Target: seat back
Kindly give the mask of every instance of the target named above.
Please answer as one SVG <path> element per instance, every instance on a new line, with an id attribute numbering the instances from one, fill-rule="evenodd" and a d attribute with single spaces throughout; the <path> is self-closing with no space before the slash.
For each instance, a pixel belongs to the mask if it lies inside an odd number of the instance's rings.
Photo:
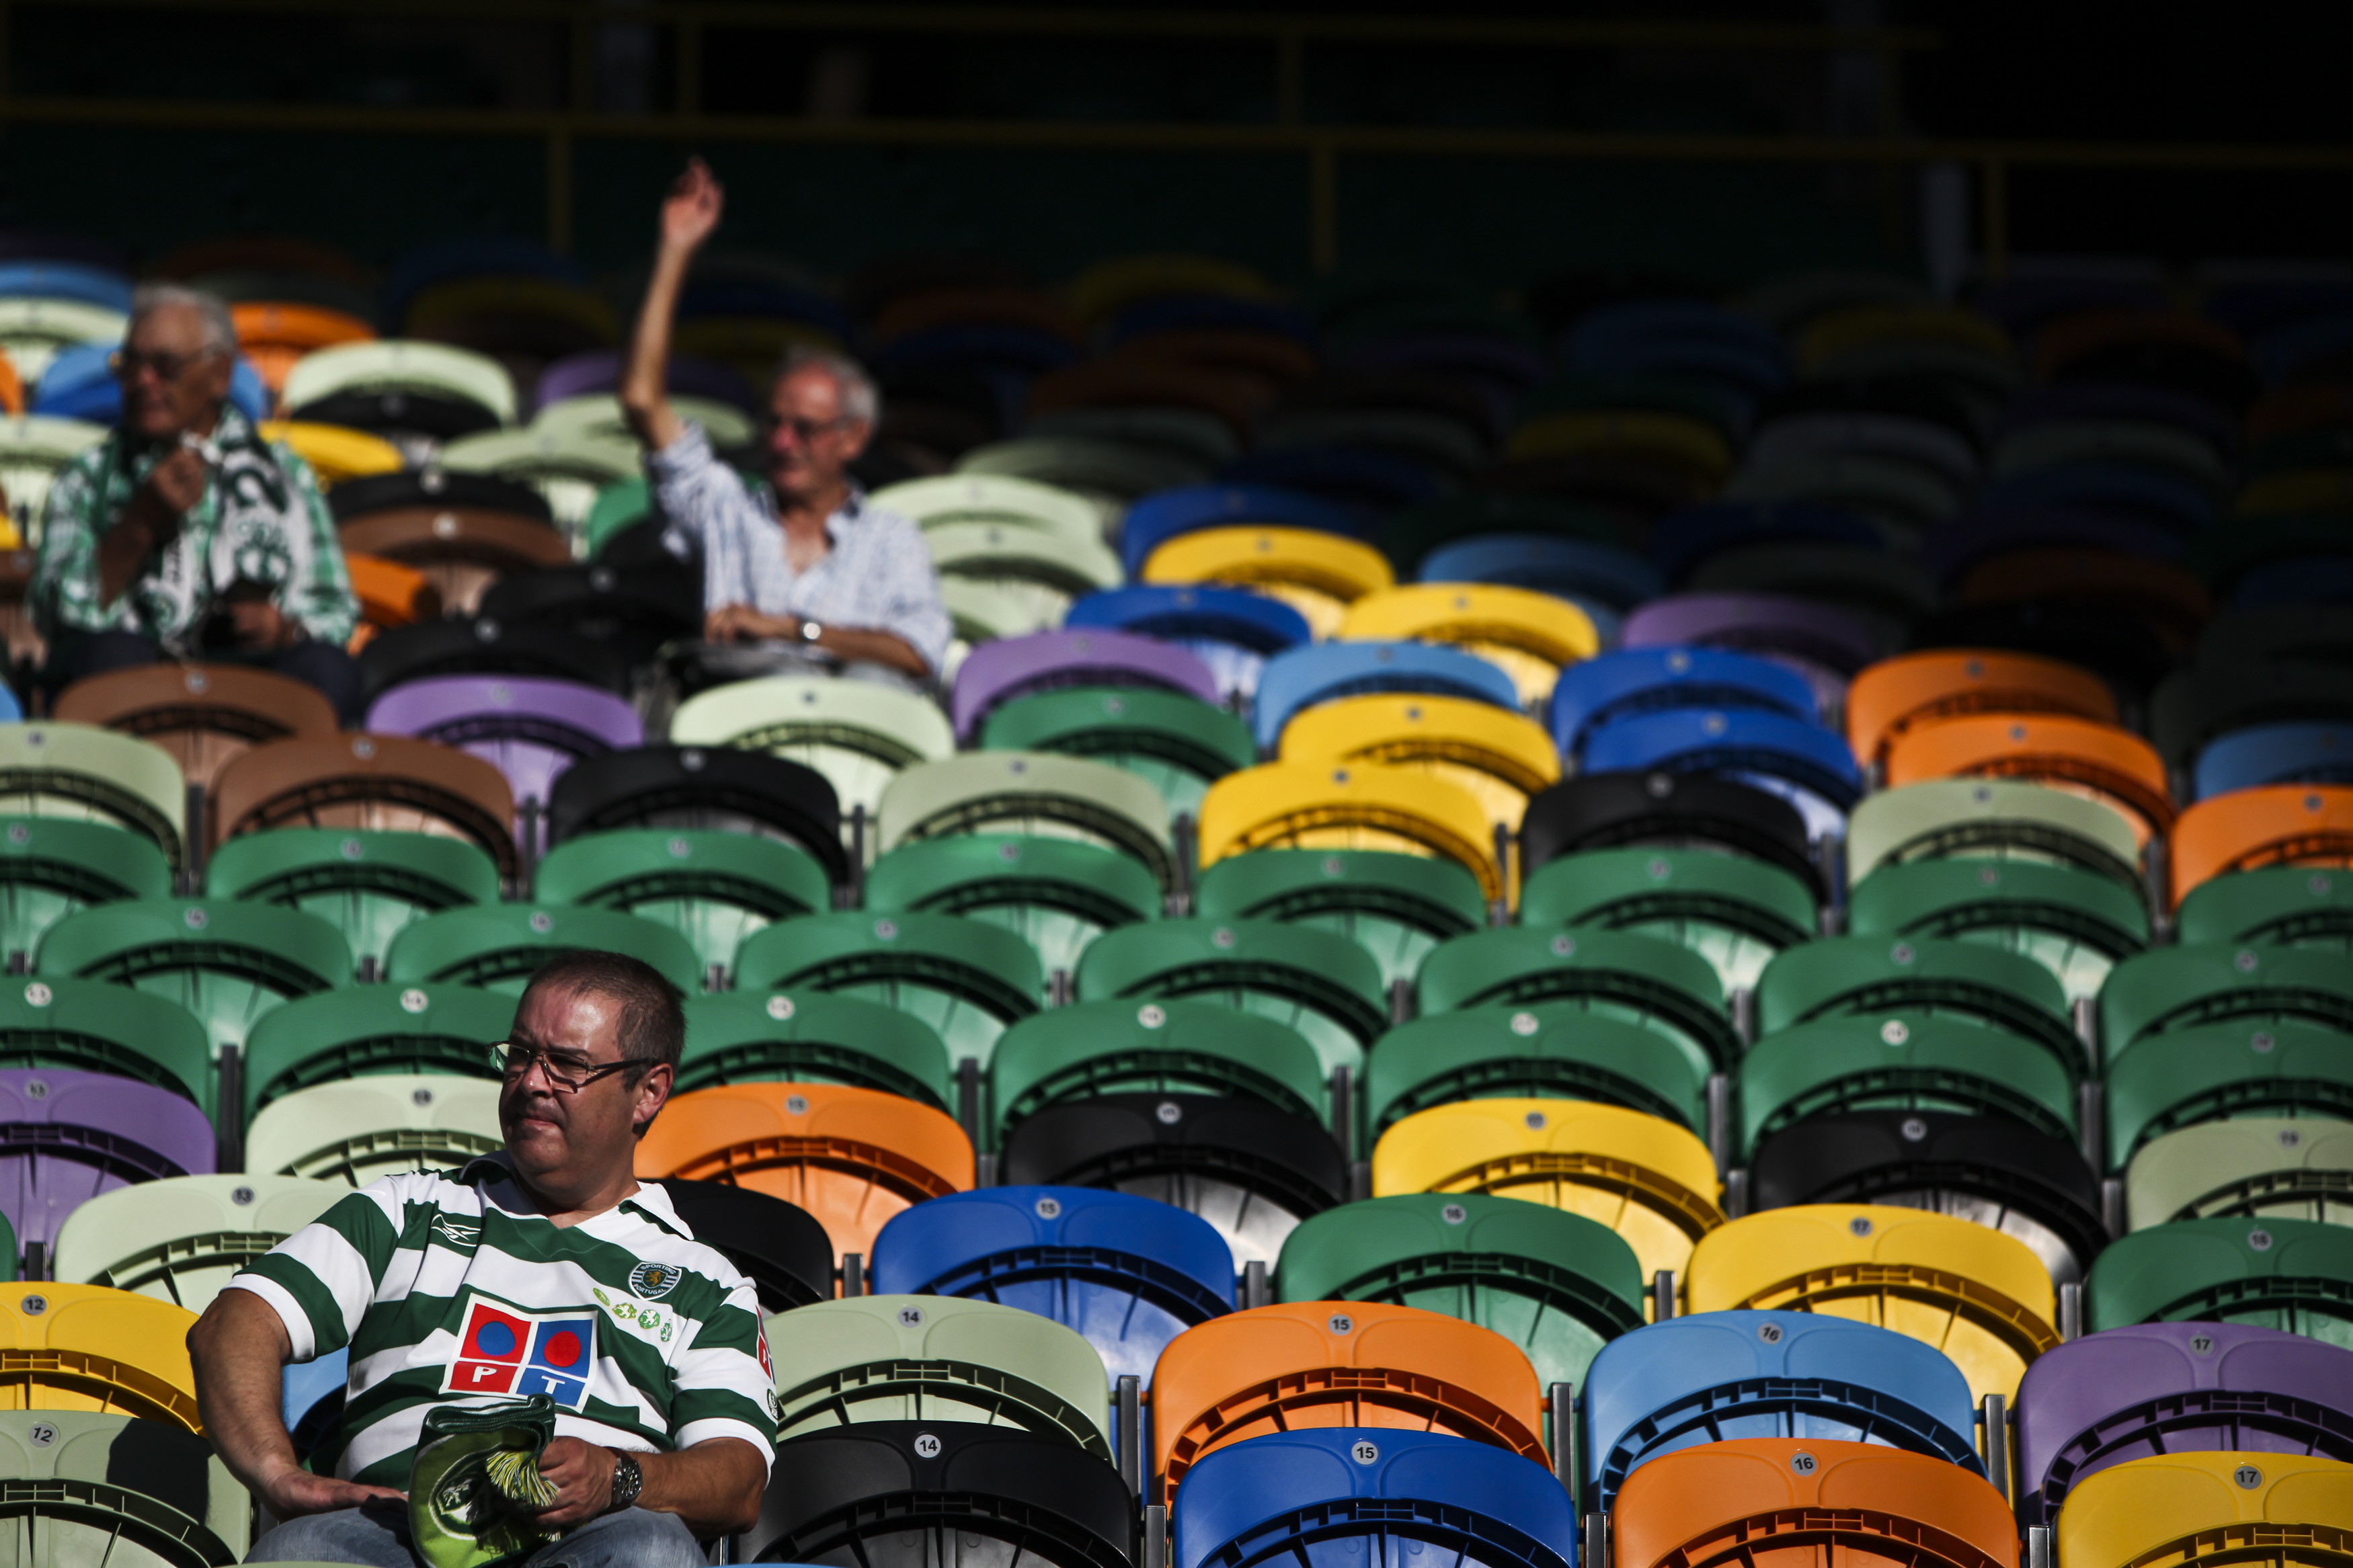
<path id="1" fill-rule="evenodd" d="M 163 1178 L 101 1194 L 79 1205 L 57 1230 L 53 1273 L 58 1280 L 103 1286 L 149 1296 L 202 1313 L 235 1273 L 321 1215 L 351 1189 L 303 1177 L 210 1174 Z"/>
<path id="2" fill-rule="evenodd" d="M 2187 944 L 2239 943 L 2286 946 L 2314 945 L 2339 951 L 2353 945 L 2353 878 L 2329 870 L 2290 867 L 2274 867 L 2215 877 L 2197 885 L 2181 901 L 2176 912 L 2177 939 Z"/>
<path id="3" fill-rule="evenodd" d="M 217 844 L 253 831 L 287 826 L 352 828 L 427 832 L 467 839 L 488 852 L 510 879 L 518 869 L 512 794 L 503 775 L 491 764 L 456 749 L 399 736 L 338 734 L 283 741 L 256 747 L 225 767 L 215 780 L 211 838 Z"/>
<path id="4" fill-rule="evenodd" d="M 246 1131 L 246 1168 L 255 1173 L 309 1177 L 357 1188 L 389 1174 L 416 1170 L 461 1167 L 478 1156 L 502 1151 L 506 1143 L 497 1110 L 501 1084 L 490 1079 L 422 1074 L 385 1074 L 315 1084 L 280 1095 L 255 1114 Z"/>
<path id="5" fill-rule="evenodd" d="M 909 910 L 969 917 L 1012 930 L 1029 944 L 1046 971 L 1073 972 L 1085 947 L 1104 929 L 1157 918 L 1164 901 L 1159 884 L 1147 868 L 1125 854 L 1098 844 L 1060 837 L 977 834 L 903 842 L 870 868 L 864 886 L 864 908 L 881 913 Z"/>
<path id="6" fill-rule="evenodd" d="M 2353 785 L 2282 784 L 2236 791 L 2199 802 L 2183 812 L 2168 839 L 2171 897 L 2178 905 L 2194 889 L 2224 873 L 2276 866 L 2343 867 L 2353 864 Z"/>
<path id="7" fill-rule="evenodd" d="M 582 835 L 554 848 L 535 868 L 533 896 L 542 903 L 598 906 L 623 911 L 670 927 L 691 943 L 702 972 L 728 965 L 744 937 L 777 921 L 830 910 L 833 895 L 825 867 L 791 843 L 735 833 L 690 829 L 622 828 Z"/>
<path id="8" fill-rule="evenodd" d="M 1287 1114 L 1320 1121 L 1327 1100 L 1322 1068 L 1312 1046 L 1293 1028 L 1209 1003 L 1177 999 L 1145 1002 L 1111 998 L 1048 1010 L 1018 1022 L 998 1040 L 989 1068 L 990 1119 L 997 1139 L 1047 1106 L 1115 1093 L 1220 1095 L 1255 1098 Z"/>
<path id="9" fill-rule="evenodd" d="M 2239 1117 L 2181 1128 L 2144 1143 L 2126 1167 L 2126 1211 L 2135 1228 L 2181 1219 L 2212 1217 L 2295 1218 L 2339 1223 L 2353 1219 L 2345 1201 L 2353 1189 L 2353 1125 L 2316 1118 Z"/>
<path id="10" fill-rule="evenodd" d="M 151 838 L 108 824 L 21 816 L 0 819 L 0 952 L 31 954 L 47 930 L 65 916 L 93 904 L 169 896 L 172 886 L 172 867 Z"/>
<path id="11" fill-rule="evenodd" d="M 944 1110 L 955 1104 L 954 1070 L 945 1047 L 933 1028 L 916 1017 L 857 997 L 805 990 L 794 994 L 735 992 L 690 998 L 686 1003 L 687 1045 L 678 1068 L 674 1092 L 758 1080 L 838 1083 L 891 1093 Z"/>
<path id="12" fill-rule="evenodd" d="M 1815 1118 L 1873 1110 L 1940 1111 L 2015 1120 L 2048 1136 L 2073 1139 L 2076 1132 L 2076 1078 L 2066 1064 L 2037 1043 L 1969 1019 L 1929 1014 L 1889 1013 L 1826 1017 L 1767 1035 L 1740 1062 L 1741 1148 L 1749 1152 L 1781 1130 Z"/>
<path id="13" fill-rule="evenodd" d="M 971 1058 L 985 1066 L 997 1038 L 1011 1023 L 1038 1010 L 1045 983 L 1036 954 L 1014 933 L 992 923 L 949 915 L 906 911 L 882 916 L 847 910 L 775 924 L 748 937 L 735 956 L 734 979 L 738 991 L 783 990 L 839 994 L 881 1004 L 931 1026 L 947 1046 L 951 1062 Z"/>
<path id="14" fill-rule="evenodd" d="M 1581 773 L 1532 797 L 1520 828 L 1520 860 L 1529 875 L 1567 854 L 1630 846 L 1710 849 L 1773 865 L 1813 886 L 1820 879 L 1807 822 L 1793 805 L 1765 789 L 1723 778 L 1659 772 L 1607 774 Z"/>
<path id="15" fill-rule="evenodd" d="M 2106 683 L 2090 672 L 2062 661 L 2020 653 L 1985 649 L 1932 649 L 1881 659 L 1857 674 L 1847 689 L 1846 732 L 1857 757 L 1867 763 L 1885 761 L 1890 748 L 1915 729 L 1963 714 L 2063 713 L 2110 725 L 2118 721 L 2115 699 Z"/>
<path id="16" fill-rule="evenodd" d="M 0 1412 L 0 1468 L 24 1489 L 12 1502 L 27 1539 L 26 1559 L 47 1563 L 102 1562 L 123 1568 L 224 1568 L 242 1561 L 251 1542 L 250 1496 L 201 1437 L 175 1423 L 94 1408 L 36 1405 Z M 41 1543 L 37 1557 L 29 1547 L 34 1538 Z"/>
<path id="17" fill-rule="evenodd" d="M 1525 926 L 1490 929 L 1451 940 L 1429 955 L 1417 980 L 1418 1010 L 1426 1016 L 1473 1006 L 1521 1005 L 1547 1001 L 1579 1002 L 1591 1011 L 1641 1024 L 1678 1043 L 1703 1075 L 1732 1061 L 1738 1053 L 1717 973 L 1706 959 L 1679 945 L 1652 936 L 1603 930 L 1548 931 Z"/>
<path id="18" fill-rule="evenodd" d="M 1513 678 L 1521 703 L 1530 707 L 1548 697 L 1562 668 L 1599 653 L 1599 637 L 1588 615 L 1564 598 L 1529 589 L 1482 584 L 1425 583 L 1375 591 L 1352 601 L 1335 635 L 1351 641 L 1417 640 L 1461 647 L 1496 664 Z"/>
<path id="19" fill-rule="evenodd" d="M 721 1184 L 670 1177 L 659 1182 L 681 1218 L 698 1238 L 720 1251 L 754 1284 L 763 1312 L 774 1313 L 831 1299 L 835 1286 L 831 1243 L 818 1220 L 790 1204 L 758 1192 Z"/>
<path id="20" fill-rule="evenodd" d="M 1117 849 L 1141 861 L 1165 887 L 1172 874 L 1168 806 L 1148 781 L 1106 763 L 1047 752 L 983 752 L 913 765 L 899 773 L 885 791 L 879 812 L 878 845 L 883 852 L 912 840 L 976 833 L 1072 837 Z"/>
<path id="21" fill-rule="evenodd" d="M 454 984 L 352 986 L 290 1002 L 259 1021 L 246 1045 L 243 1115 L 248 1118 L 277 1098 L 321 1083 L 385 1074 L 433 1073 L 494 1080 L 487 1047 L 507 1037 L 517 1005 L 514 995 Z"/>
<path id="22" fill-rule="evenodd" d="M 1068 754 L 1096 760 L 1131 773 L 1149 783 L 1172 812 L 1198 814 L 1202 795 L 1211 781 L 1256 762 L 1256 746 L 1246 725 L 1232 713 L 1187 695 L 1149 688 L 1075 687 L 1021 697 L 993 709 L 977 739 L 981 750 Z"/>
<path id="23" fill-rule="evenodd" d="M 185 1337 L 196 1320 L 194 1312 L 150 1296 L 95 1285 L 47 1281 L 0 1284 L 0 1384 L 7 1409 L 106 1413 L 152 1421 L 175 1430 L 200 1434 L 202 1426 Z"/>
<path id="24" fill-rule="evenodd" d="M 1481 928 L 1488 911 L 1482 889 L 1474 873 L 1453 860 L 1390 851 L 1334 849 L 1312 850 L 1267 847 L 1225 858 L 1203 868 L 1194 889 L 1194 912 L 1214 921 L 1269 920 L 1319 928 L 1353 940 L 1376 958 L 1388 984 L 1410 979 L 1436 942 Z"/>
<path id="25" fill-rule="evenodd" d="M 2177 946 L 2140 955 L 2118 966 L 2100 996 L 2100 1044 L 2111 1061 L 2137 1040 L 2172 1031 L 2232 1022 L 2255 1028 L 2294 1024 L 2353 1033 L 2353 976 L 2340 955 L 2322 951 L 2232 944 L 2195 947 Z"/>
<path id="26" fill-rule="evenodd" d="M 206 864 L 206 897 L 284 905 L 326 921 L 343 933 L 358 960 L 374 962 L 380 971 L 393 937 L 415 920 L 448 909 L 497 901 L 501 894 L 497 860 L 471 841 L 428 833 L 281 827 L 244 836 L 218 847 Z"/>
<path id="27" fill-rule="evenodd" d="M 832 784 L 842 813 L 862 805 L 871 822 L 891 779 L 908 765 L 949 757 L 955 749 L 955 735 L 937 704 L 924 696 L 868 682 L 844 682 L 833 679 L 775 677 L 725 683 L 699 693 L 681 704 L 671 721 L 669 737 L 676 744 L 754 750 L 811 768 Z"/>
<path id="28" fill-rule="evenodd" d="M 1756 994 L 1757 1030 L 1767 1036 L 1812 1021 L 1839 1016 L 1891 1013 L 1948 1015 L 2001 1029 L 2038 1044 L 2071 1068 L 2082 1062 L 2085 1049 L 2075 1035 L 2066 996 L 2056 976 L 2031 959 L 1975 943 L 1931 938 L 1858 937 L 1824 939 L 1788 950 L 1775 959 L 1760 977 Z"/>
<path id="29" fill-rule="evenodd" d="M 2101 1329 L 2147 1322 L 2193 1321 L 2245 1323 L 2279 1329 L 2353 1349 L 2353 1245 L 2342 1227 L 2298 1218 L 2211 1217 L 2182 1220 L 2131 1232 L 2104 1251 L 2084 1287 L 2084 1310 L 2089 1326 Z"/>
<path id="30" fill-rule="evenodd" d="M 581 835 L 624 827 L 670 827 L 732 832 L 784 839 L 815 857 L 836 882 L 847 873 L 839 810 L 832 787 L 820 774 L 790 762 L 752 752 L 671 745 L 649 745 L 590 759 L 566 771 L 551 792 L 547 842 L 557 846 Z"/>
<path id="31" fill-rule="evenodd" d="M 121 669 L 76 681 L 58 696 L 52 713 L 58 721 L 93 725 L 154 742 L 173 755 L 188 783 L 209 787 L 224 765 L 256 744 L 301 736 L 332 735 L 339 727 L 332 704 L 315 689 L 285 676 L 234 665 L 157 665 Z"/>
<path id="32" fill-rule="evenodd" d="M 1416 693 L 1485 703 L 1513 713 L 1521 708 L 1518 689 L 1506 673 L 1487 660 L 1460 649 L 1409 641 L 1378 642 L 1319 643 L 1290 649 L 1269 660 L 1261 675 L 1252 710 L 1252 731 L 1262 753 L 1273 752 L 1292 719 L 1310 708 L 1349 698 L 1383 693 Z"/>
<path id="33" fill-rule="evenodd" d="M 671 986 L 691 996 L 702 989 L 703 972 L 692 945 L 672 927 L 607 908 L 504 903 L 450 910 L 421 919 L 404 929 L 391 944 L 385 976 L 394 984 L 438 983 L 477 986 L 519 995 L 537 969 L 561 952 L 582 950 L 627 953 L 652 965 Z"/>
<path id="34" fill-rule="evenodd" d="M 1589 659 L 1565 674 L 1546 707 L 1553 741 L 1565 755 L 1578 755 L 1594 729 L 1615 719 L 1637 713 L 1684 708 L 1721 709 L 1753 708 L 1810 721 L 1819 715 L 1813 690 L 1799 673 L 1766 658 L 1709 647 L 1673 647 L 1618 651 Z"/>
<path id="35" fill-rule="evenodd" d="M 0 1061 L 11 1067 L 45 1069 L 66 1068 L 143 1081 L 207 1108 L 212 1107 L 216 1085 L 212 1045 L 202 1026 L 175 1003 L 126 986 L 68 978 L 15 979 L 0 982 Z"/>
<path id="36" fill-rule="evenodd" d="M 1318 638 L 1336 637 L 1349 605 L 1369 594 L 1393 585 L 1393 569 L 1377 550 L 1354 540 L 1303 529 L 1276 527 L 1222 527 L 1196 531 L 1170 540 L 1155 549 L 1135 575 L 1140 582 L 1162 584 L 1214 584 L 1246 585 L 1286 604 L 1304 617 Z"/>
<path id="37" fill-rule="evenodd" d="M 1268 847 L 1312 850 L 1391 851 L 1440 858 L 1460 865 L 1475 876 L 1486 900 L 1504 899 L 1508 892 L 1494 857 L 1491 821 L 1477 796 L 1455 783 L 1411 767 L 1376 764 L 1281 762 L 1241 770 L 1218 781 L 1202 798 L 1199 850 L 1205 866 Z"/>
<path id="38" fill-rule="evenodd" d="M 629 701 L 596 687 L 568 680 L 512 677 L 452 675 L 406 682 L 377 697 L 369 708 L 365 729 L 377 733 L 411 736 L 463 750 L 500 769 L 517 802 L 546 805 L 554 778 L 578 761 L 643 744 L 643 723 Z"/>
<path id="39" fill-rule="evenodd" d="M 0 724 L 0 812 L 9 816 L 90 820 L 122 826 L 153 839 L 175 870 L 184 861 L 185 836 L 203 828 L 185 823 L 185 781 L 172 752 L 156 743 L 86 724 Z"/>
<path id="40" fill-rule="evenodd" d="M 2042 785 L 2012 780 L 1947 778 L 1878 791 L 1856 804 L 1850 816 L 1846 839 L 1848 883 L 1857 885 L 1882 865 L 1960 857 L 2021 859 L 2083 867 L 2138 890 L 2140 847 L 2129 825 L 2116 812 L 2088 798 Z"/>
<path id="41" fill-rule="evenodd" d="M 2163 760 L 2150 743 L 2117 725 L 2067 716 L 1988 713 L 1947 719 L 1912 730 L 1887 750 L 1884 765 L 1887 783 L 1892 787 L 1950 776 L 1999 777 L 2032 780 L 2091 797 L 2121 812 L 2141 842 L 2169 828 L 2175 815 Z"/>
<path id="42" fill-rule="evenodd" d="M 1882 866 L 1849 894 L 1847 930 L 1857 936 L 1946 938 L 2007 949 L 2034 959 L 2058 977 L 2070 1003 L 2096 994 L 2116 963 L 2147 947 L 2150 935 L 2146 900 L 2111 879 L 2073 867 L 1959 858 Z"/>
<path id="43" fill-rule="evenodd" d="M 2148 1142 L 2180 1128 L 2231 1117 L 2313 1117 L 2353 1121 L 2353 1039 L 2336 1029 L 2259 1018 L 2169 1030 L 2137 1041 L 2110 1061 L 2104 1086 L 2111 1165 L 2126 1166 Z"/>
<path id="44" fill-rule="evenodd" d="M 63 920 L 44 937 L 36 967 L 43 975 L 81 977 L 131 986 L 177 1003 L 205 1026 L 215 1047 L 242 1045 L 259 1019 L 289 999 L 322 993 L 349 983 L 354 968 L 349 946 L 332 925 L 295 909 L 228 900 L 193 901 L 165 899 L 97 906 Z"/>
<path id="45" fill-rule="evenodd" d="M 43 1068 L 0 1070 L 0 1125 L 7 1128 L 8 1160 L 0 1168 L 0 1213 L 7 1216 L 18 1246 L 52 1243 L 59 1223 L 82 1202 L 105 1191 L 161 1177 L 211 1173 L 216 1164 L 216 1136 L 204 1111 L 182 1095 L 156 1085 L 93 1072 Z"/>
<path id="46" fill-rule="evenodd" d="M 981 724 L 994 708 L 1029 693 L 1075 686 L 1145 686 L 1187 693 L 1213 705 L 1219 700 L 1216 680 L 1200 660 L 1184 650 L 1144 637 L 1092 627 L 1066 632 L 1053 631 L 1001 639 L 975 649 L 956 673 L 949 708 L 954 731 L 959 742 L 969 742 L 978 735 Z"/>
<path id="47" fill-rule="evenodd" d="M 1811 884 L 1771 864 L 1704 850 L 1638 847 L 1578 851 L 1552 860 L 1524 882 L 1519 918 L 1525 927 L 1598 927 L 1661 938 L 1696 952 L 1713 965 L 1725 992 L 1753 988 L 1766 963 L 1779 952 L 1811 939 L 1818 931 L 1816 897 Z"/>
<path id="48" fill-rule="evenodd" d="M 2329 1561 L 2344 1556 L 2353 1541 L 2353 1463 L 2295 1455 L 2222 1452 L 2170 1454 L 2131 1460 L 2092 1476 L 2072 1493 L 2057 1516 L 2057 1547 L 2063 1560 L 2180 1565 L 2235 1561 L 2251 1549 L 2293 1561 Z"/>
<path id="49" fill-rule="evenodd" d="M 1552 1002 L 1519 1007 L 1473 1007 L 1409 1021 L 1387 1032 L 1368 1055 L 1364 1079 L 1365 1133 L 1374 1142 L 1402 1118 L 1443 1103 L 1493 1098 L 1577 1099 L 1626 1107 L 1698 1131 L 1705 1126 L 1705 1077 L 1674 1041 L 1633 1023 L 1597 1015 L 1571 1003 Z"/>

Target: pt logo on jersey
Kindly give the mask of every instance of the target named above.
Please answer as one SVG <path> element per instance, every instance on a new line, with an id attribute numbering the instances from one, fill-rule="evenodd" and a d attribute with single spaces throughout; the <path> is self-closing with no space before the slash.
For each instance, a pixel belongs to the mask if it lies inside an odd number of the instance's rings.
<path id="1" fill-rule="evenodd" d="M 443 1392 L 508 1396 L 549 1395 L 557 1405 L 576 1411 L 585 1405 L 596 1356 L 596 1321 L 590 1309 L 572 1309 L 548 1313 L 525 1313 L 470 1296 L 460 1327 L 459 1352 L 443 1384 Z"/>

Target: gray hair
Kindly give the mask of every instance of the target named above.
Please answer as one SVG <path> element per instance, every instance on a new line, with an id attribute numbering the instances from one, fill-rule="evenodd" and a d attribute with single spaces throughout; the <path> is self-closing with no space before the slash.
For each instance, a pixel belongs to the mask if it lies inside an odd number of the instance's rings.
<path id="1" fill-rule="evenodd" d="M 844 416 L 872 428 L 879 420 L 881 403 L 878 386 L 861 364 L 848 355 L 806 344 L 794 344 L 786 351 L 774 381 L 777 384 L 802 370 L 815 368 L 828 375 L 836 386 Z"/>
<path id="2" fill-rule="evenodd" d="M 234 353 L 238 343 L 230 308 L 220 296 L 171 283 L 142 284 L 134 291 L 131 313 L 132 325 L 156 310 L 183 306 L 195 312 L 203 327 L 205 348 Z"/>

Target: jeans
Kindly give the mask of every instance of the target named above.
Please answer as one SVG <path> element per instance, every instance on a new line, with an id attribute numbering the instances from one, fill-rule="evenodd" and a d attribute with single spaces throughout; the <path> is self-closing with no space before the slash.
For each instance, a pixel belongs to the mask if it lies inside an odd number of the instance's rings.
<path id="1" fill-rule="evenodd" d="M 292 1519 L 273 1528 L 253 1545 L 246 1563 L 353 1563 L 361 1568 L 420 1568 L 421 1561 L 412 1547 L 406 1505 L 395 1504 L 383 1507 L 350 1508 Z M 678 1516 L 633 1509 L 589 1520 L 522 1561 L 525 1568 L 706 1568 L 707 1555 Z"/>
<path id="2" fill-rule="evenodd" d="M 301 642 L 286 648 L 266 652 L 206 651 L 200 660 L 259 668 L 308 684 L 326 696 L 344 727 L 357 726 L 363 715 L 363 684 L 358 662 L 338 646 L 317 642 Z M 161 662 L 165 656 L 154 641 L 132 631 L 110 630 L 62 637 L 50 658 L 50 682 L 56 690 L 76 679 Z"/>

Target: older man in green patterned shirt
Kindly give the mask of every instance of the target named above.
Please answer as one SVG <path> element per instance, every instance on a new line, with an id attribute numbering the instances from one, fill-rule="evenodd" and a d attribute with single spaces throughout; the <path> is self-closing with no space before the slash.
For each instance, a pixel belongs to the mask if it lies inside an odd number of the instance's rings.
<path id="1" fill-rule="evenodd" d="M 237 345 L 229 311 L 219 299 L 172 286 L 141 289 L 115 369 L 123 392 L 118 429 L 59 474 L 46 502 L 31 600 L 37 626 L 50 645 L 47 679 L 54 688 L 88 675 L 176 658 L 255 664 L 305 681 L 325 693 L 347 722 L 356 721 L 360 693 L 357 666 L 344 650 L 358 612 L 331 515 L 309 465 L 282 443 L 265 441 L 227 396 Z"/>

